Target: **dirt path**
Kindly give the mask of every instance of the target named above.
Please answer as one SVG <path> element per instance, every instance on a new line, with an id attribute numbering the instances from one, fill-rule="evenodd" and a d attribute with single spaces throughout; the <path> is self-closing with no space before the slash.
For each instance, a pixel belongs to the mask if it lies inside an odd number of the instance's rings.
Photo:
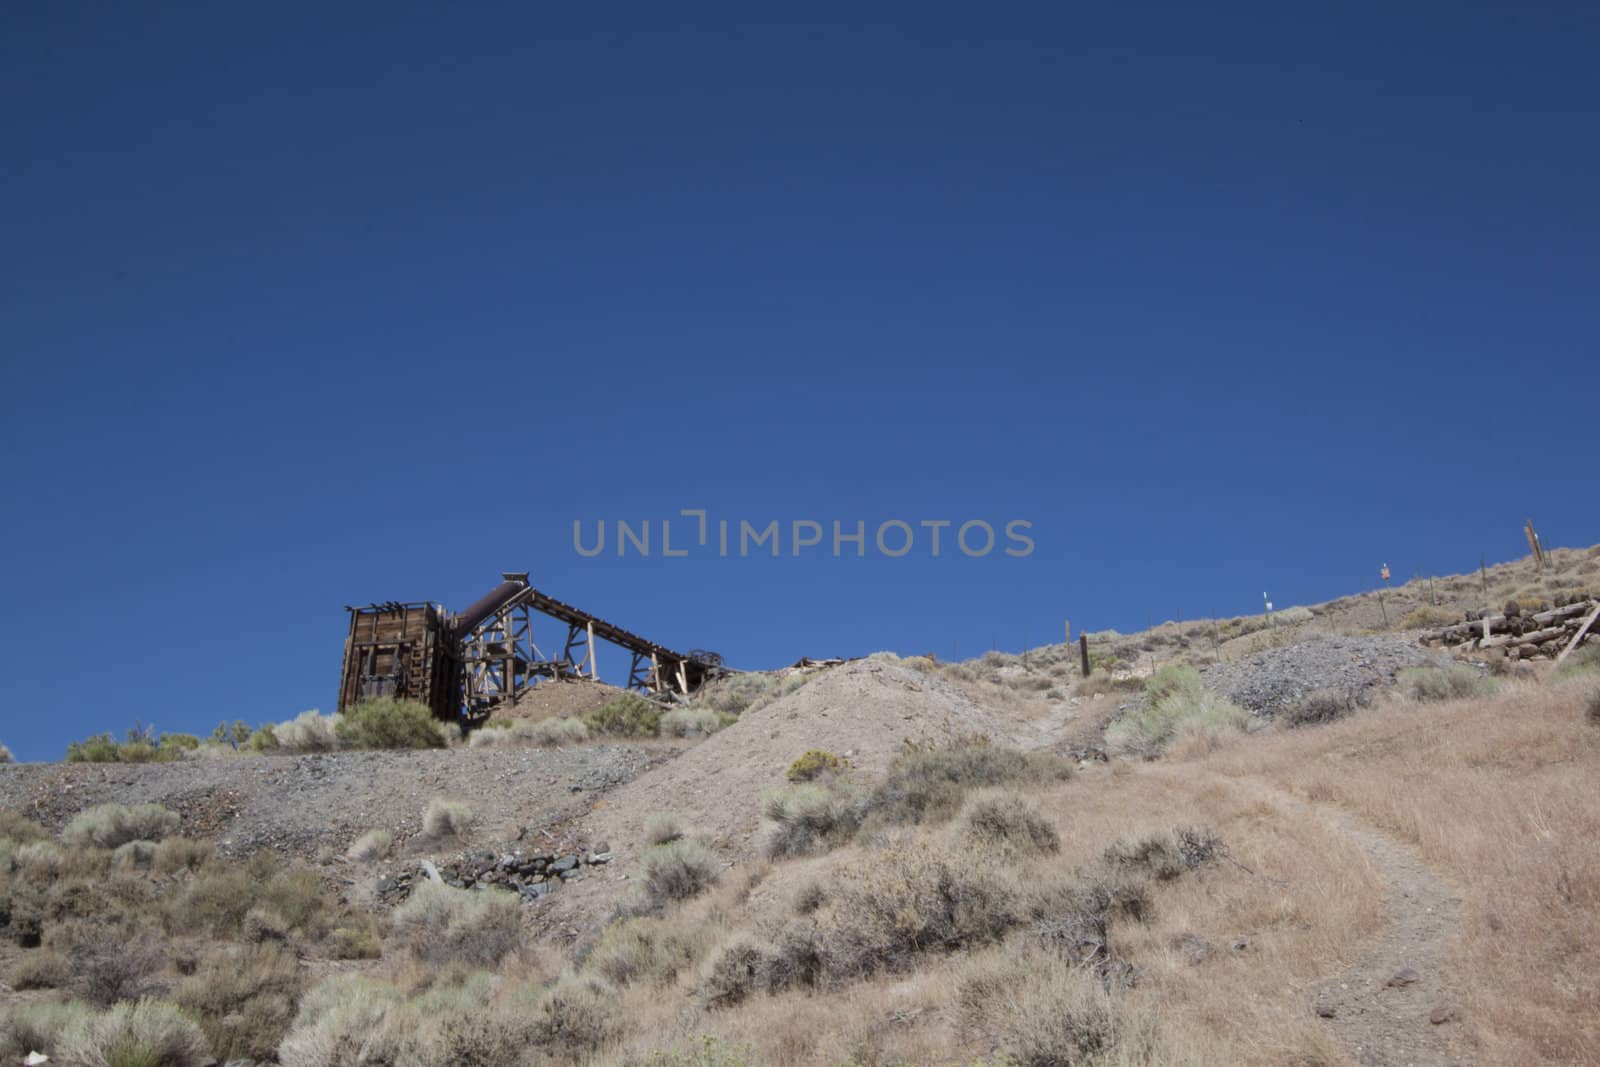
<path id="1" fill-rule="evenodd" d="M 1375 1067 L 1451 1067 L 1467 1062 L 1449 1051 L 1451 1031 L 1456 1024 L 1455 1000 L 1440 974 L 1450 938 L 1459 925 L 1462 900 L 1407 847 L 1345 812 L 1309 802 L 1264 784 L 1259 790 L 1277 802 L 1319 818 L 1355 843 L 1390 887 L 1385 906 L 1390 926 L 1349 970 L 1313 989 L 1311 1008 L 1325 1020 L 1358 1063 Z"/>

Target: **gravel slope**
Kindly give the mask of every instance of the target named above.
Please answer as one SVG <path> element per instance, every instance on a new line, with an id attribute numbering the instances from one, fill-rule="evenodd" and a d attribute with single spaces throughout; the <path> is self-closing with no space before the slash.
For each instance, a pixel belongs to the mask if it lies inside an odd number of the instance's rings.
<path id="1" fill-rule="evenodd" d="M 1407 638 L 1390 636 L 1322 636 L 1212 666 L 1202 673 L 1205 685 L 1257 715 L 1270 716 L 1282 711 L 1304 694 L 1319 689 L 1358 691 L 1392 683 L 1397 672 L 1405 667 L 1447 664 L 1450 658 L 1423 649 Z"/>

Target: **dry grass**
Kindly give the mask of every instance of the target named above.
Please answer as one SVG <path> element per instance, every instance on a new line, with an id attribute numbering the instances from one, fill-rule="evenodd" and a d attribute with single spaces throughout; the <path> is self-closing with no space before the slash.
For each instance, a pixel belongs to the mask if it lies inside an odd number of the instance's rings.
<path id="1" fill-rule="evenodd" d="M 1342 806 L 1417 848 L 1425 861 L 1453 884 L 1465 901 L 1464 926 L 1446 977 L 1461 998 L 1462 1049 L 1481 1063 L 1594 1062 L 1600 1059 L 1600 1035 L 1592 1025 L 1600 1006 L 1600 943 L 1593 937 L 1600 900 L 1600 808 L 1593 785 L 1600 770 L 1600 734 L 1584 721 L 1582 681 L 1547 687 L 1512 682 L 1496 697 L 1380 709 L 1318 730 L 1300 731 L 1240 746 L 1216 762 L 1224 773 L 1264 779 L 1310 799 Z"/>

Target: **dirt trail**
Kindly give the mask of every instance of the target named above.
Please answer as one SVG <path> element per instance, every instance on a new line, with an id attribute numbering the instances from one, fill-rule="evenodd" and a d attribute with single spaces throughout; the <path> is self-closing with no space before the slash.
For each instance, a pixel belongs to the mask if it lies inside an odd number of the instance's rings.
<path id="1" fill-rule="evenodd" d="M 1456 1002 L 1441 974 L 1449 940 L 1459 925 L 1462 900 L 1406 846 L 1343 811 L 1310 803 L 1277 789 L 1261 785 L 1260 791 L 1279 803 L 1307 813 L 1334 827 L 1357 845 L 1390 887 L 1385 906 L 1390 926 L 1346 972 L 1317 986 L 1310 1007 L 1327 1022 L 1358 1063 L 1375 1067 L 1453 1067 L 1468 1062 L 1448 1049 L 1456 1020 Z"/>

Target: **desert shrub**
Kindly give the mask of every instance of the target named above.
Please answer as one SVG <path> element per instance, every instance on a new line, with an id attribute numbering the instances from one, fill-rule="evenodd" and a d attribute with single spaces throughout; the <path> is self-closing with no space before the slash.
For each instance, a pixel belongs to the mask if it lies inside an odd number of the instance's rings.
<path id="1" fill-rule="evenodd" d="M 166 733 L 161 735 L 155 754 L 156 761 L 176 761 L 198 750 L 201 744 L 200 739 L 195 735 L 183 733 Z"/>
<path id="2" fill-rule="evenodd" d="M 1474 668 L 1461 664 L 1451 664 L 1447 666 L 1405 668 L 1397 673 L 1396 682 L 1401 691 L 1415 701 L 1432 702 L 1483 696 L 1493 692 L 1495 687 L 1493 681 L 1482 676 Z"/>
<path id="3" fill-rule="evenodd" d="M 127 842 L 117 847 L 113 852 L 113 866 L 122 869 L 147 870 L 153 866 L 156 854 L 157 845 L 151 841 L 137 840 Z"/>
<path id="4" fill-rule="evenodd" d="M 660 713 L 654 705 L 640 697 L 629 693 L 619 696 L 587 714 L 583 720 L 590 733 L 631 737 L 657 736 L 660 725 Z"/>
<path id="5" fill-rule="evenodd" d="M 704 924 L 693 924 L 651 917 L 629 918 L 608 925 L 585 962 L 585 967 L 597 973 L 615 985 L 622 986 L 642 982 L 665 984 L 674 980 L 678 974 L 694 966 L 706 952 L 715 930 Z"/>
<path id="6" fill-rule="evenodd" d="M 1075 690 L 1076 694 L 1082 696 L 1097 696 L 1109 693 L 1138 690 L 1142 684 L 1137 677 L 1118 678 L 1107 671 L 1098 671 L 1076 683 Z"/>
<path id="7" fill-rule="evenodd" d="M 647 899 L 658 906 L 688 899 L 698 895 L 717 881 L 722 866 L 715 853 L 697 841 L 681 839 L 646 849 L 642 858 L 644 873 L 643 887 Z"/>
<path id="8" fill-rule="evenodd" d="M 1020 795 L 1010 791 L 994 790 L 975 794 L 963 805 L 959 820 L 963 834 L 983 847 L 1021 855 L 1053 854 L 1060 850 L 1060 837 L 1053 824 Z"/>
<path id="9" fill-rule="evenodd" d="M 966 791 L 972 788 L 1046 783 L 1067 780 L 1072 774 L 1072 762 L 1049 753 L 1029 753 L 991 744 L 987 738 L 976 734 L 942 745 L 909 745 L 891 762 L 884 780 L 866 800 L 866 810 L 872 817 L 891 823 L 915 823 L 947 820 L 957 812 Z"/>
<path id="10" fill-rule="evenodd" d="M 1315 618 L 1315 613 L 1307 607 L 1294 606 L 1272 613 L 1272 626 L 1290 626 L 1302 624 Z"/>
<path id="11" fill-rule="evenodd" d="M 245 1059 L 264 1060 L 273 1058 L 294 1017 L 296 1003 L 302 991 L 301 967 L 294 953 L 278 945 L 264 944 L 237 949 L 222 947 L 207 951 L 193 975 L 183 979 L 172 993 L 174 1002 L 198 1020 L 214 1055 L 221 1060 Z"/>
<path id="12" fill-rule="evenodd" d="M 766 846 L 769 857 L 780 858 L 827 851 L 849 840 L 860 828 L 862 820 L 861 805 L 839 782 L 791 787 L 769 793 L 764 799 L 764 815 L 775 824 Z"/>
<path id="13" fill-rule="evenodd" d="M 120 746 L 109 732 L 92 736 L 82 741 L 70 742 L 65 758 L 67 762 L 109 763 L 119 761 Z"/>
<path id="14" fill-rule="evenodd" d="M 203 1067 L 214 1062 L 201 1028 L 170 1003 L 142 998 L 138 1002 L 121 1003 L 84 1025 L 73 1029 L 65 1036 L 62 1060 L 85 1067 Z"/>
<path id="15" fill-rule="evenodd" d="M 173 894 L 167 907 L 167 925 L 170 930 L 206 929 L 216 938 L 232 938 L 242 934 L 247 916 L 256 908 L 278 916 L 290 932 L 298 931 L 311 941 L 323 938 L 335 919 L 326 890 L 315 871 L 299 865 L 284 866 L 281 860 L 262 852 L 245 863 L 210 864 L 201 869 L 181 893 Z"/>
<path id="16" fill-rule="evenodd" d="M 1171 880 L 1187 871 L 1197 869 L 1226 854 L 1226 849 L 1215 832 L 1205 827 L 1181 827 L 1173 830 L 1126 836 L 1109 846 L 1103 854 L 1103 861 L 1113 869 L 1130 870 L 1156 880 Z"/>
<path id="17" fill-rule="evenodd" d="M 67 936 L 59 939 L 61 949 L 73 962 L 73 989 L 84 1000 L 94 1005 L 104 1007 L 160 992 L 163 988 L 158 977 L 167 964 L 166 952 L 153 941 L 142 939 L 131 941 L 110 928 L 79 925 Z"/>
<path id="18" fill-rule="evenodd" d="M 374 921 L 368 919 L 364 921 L 357 921 L 335 928 L 329 936 L 327 950 L 331 958 L 343 960 L 356 960 L 379 959 L 383 956 L 381 936 Z"/>
<path id="19" fill-rule="evenodd" d="M 456 837 L 464 836 L 472 827 L 474 819 L 471 809 L 464 803 L 436 797 L 429 801 L 423 816 L 423 833 L 435 838 Z"/>
<path id="20" fill-rule="evenodd" d="M 1198 671 L 1186 666 L 1168 666 L 1156 671 L 1147 682 L 1145 699 L 1136 707 L 1128 709 L 1108 726 L 1105 734 L 1108 746 L 1117 753 L 1154 755 L 1182 737 L 1200 734 L 1220 734 L 1244 729 L 1249 714 L 1231 701 L 1204 688 Z"/>
<path id="21" fill-rule="evenodd" d="M 770 947 L 748 935 L 738 935 L 712 954 L 703 972 L 698 987 L 699 994 L 708 1006 L 715 1008 L 729 1007 L 742 1002 L 754 993 L 770 990 L 769 977 L 773 961 L 773 953 Z"/>
<path id="22" fill-rule="evenodd" d="M 8 764 L 14 762 L 14 758 L 10 749 L 2 743 L 0 743 L 0 764 Z"/>
<path id="23" fill-rule="evenodd" d="M 335 734 L 346 747 L 365 749 L 420 749 L 445 747 L 446 738 L 432 712 L 427 706 L 415 701 L 384 697 L 363 702 L 345 711 L 335 724 Z"/>
<path id="24" fill-rule="evenodd" d="M 760 708 L 794 692 L 806 684 L 818 671 L 796 671 L 777 673 L 750 672 L 732 675 L 709 683 L 696 694 L 693 705 L 709 707 L 718 712 L 736 717 Z"/>
<path id="25" fill-rule="evenodd" d="M 614 991 L 601 981 L 591 976 L 569 976 L 563 977 L 539 996 L 531 1016 L 533 1033 L 538 1043 L 551 1053 L 563 1056 L 565 1062 L 580 1061 L 620 1037 L 623 1027 L 622 1009 Z"/>
<path id="26" fill-rule="evenodd" d="M 736 1045 L 712 1034 L 697 1034 L 671 1049 L 655 1049 L 627 1062 L 629 1067 L 752 1067 L 759 1062 L 756 1052 L 751 1046 L 742 1044 Z M 853 1059 L 852 1064 L 860 1062 Z"/>
<path id="27" fill-rule="evenodd" d="M 157 804 L 141 804 L 128 807 L 118 804 L 103 804 L 80 812 L 68 823 L 62 834 L 63 840 L 75 847 L 94 846 L 111 850 L 130 841 L 158 842 L 177 829 L 180 820 L 177 814 Z"/>
<path id="28" fill-rule="evenodd" d="M 323 715 L 314 709 L 303 712 L 294 719 L 265 728 L 264 742 L 269 737 L 271 741 L 270 750 L 293 752 L 329 752 L 340 748 L 340 739 L 337 731 L 338 715 Z"/>
<path id="29" fill-rule="evenodd" d="M 1455 620 L 1451 612 L 1429 605 L 1421 605 L 1402 616 L 1398 622 L 1398 629 L 1430 629 L 1446 626 Z"/>
<path id="30" fill-rule="evenodd" d="M 737 717 L 708 707 L 688 707 L 671 710 L 660 717 L 659 726 L 662 735 L 683 738 L 697 736 L 708 736 L 737 721 Z"/>
<path id="31" fill-rule="evenodd" d="M 1292 703 L 1283 713 L 1282 718 L 1288 727 L 1299 727 L 1329 723 L 1345 717 L 1366 703 L 1365 693 L 1357 690 L 1343 690 L 1327 688 L 1315 690 L 1303 695 Z"/>
<path id="32" fill-rule="evenodd" d="M 241 923 L 240 932 L 240 939 L 248 944 L 277 943 L 287 942 L 291 930 L 288 921 L 278 913 L 266 907 L 255 907 L 248 911 Z"/>
<path id="33" fill-rule="evenodd" d="M 8 840 L 21 845 L 50 839 L 50 835 L 42 826 L 20 814 L 10 811 L 0 810 L 0 840 Z"/>
<path id="34" fill-rule="evenodd" d="M 59 1062 L 67 1034 L 84 1028 L 94 1017 L 94 1011 L 90 1006 L 77 1002 L 36 1001 L 31 1003 L 15 1004 L 0 1010 L 0 1062 L 19 1065 L 32 1053 L 37 1052 Z"/>
<path id="35" fill-rule="evenodd" d="M 786 772 L 787 779 L 792 782 L 809 782 L 825 774 L 840 774 L 849 766 L 848 761 L 825 750 L 813 749 L 807 751 L 792 762 Z"/>
<path id="36" fill-rule="evenodd" d="M 1136 1013 L 1118 1000 L 1092 972 L 1043 953 L 985 962 L 969 969 L 957 990 L 957 1001 L 962 1022 L 997 1044 L 1007 1063 L 1022 1067 L 1060 1067 L 1073 1064 L 1137 1064 L 1167 1062 L 1158 1049 L 1153 1021 L 1146 1013 Z"/>
<path id="37" fill-rule="evenodd" d="M 796 914 L 806 915 L 814 912 L 827 900 L 827 888 L 821 880 L 811 880 L 801 885 L 794 895 L 792 906 Z"/>
<path id="38" fill-rule="evenodd" d="M 65 859 L 65 851 L 52 840 L 30 842 L 25 845 L 15 847 L 12 853 L 9 866 L 32 880 L 48 880 L 59 874 Z"/>
<path id="39" fill-rule="evenodd" d="M 590 732 L 582 720 L 570 717 L 557 717 L 533 722 L 521 720 L 510 723 L 496 723 L 492 721 L 474 732 L 469 743 L 474 747 L 497 745 L 527 745 L 543 747 L 555 747 L 587 741 Z"/>
<path id="40" fill-rule="evenodd" d="M 336 1067 L 374 1061 L 370 1054 L 374 1036 L 392 1011 L 403 1003 L 403 996 L 394 987 L 357 975 L 339 975 L 321 982 L 302 997 L 292 1028 L 278 1050 L 279 1062 L 285 1067 Z"/>
<path id="41" fill-rule="evenodd" d="M 71 963 L 65 955 L 52 948 L 41 948 L 24 954 L 13 966 L 10 979 L 12 987 L 17 990 L 50 989 L 66 988 L 72 980 L 73 972 Z"/>
<path id="42" fill-rule="evenodd" d="M 1591 725 L 1600 726 L 1600 689 L 1593 689 L 1588 692 L 1584 698 L 1585 717 Z"/>
<path id="43" fill-rule="evenodd" d="M 1022 919 L 1021 901 L 1015 885 L 989 868 L 969 863 L 927 844 L 886 850 L 874 863 L 843 870 L 810 927 L 790 926 L 788 943 L 780 946 L 775 967 L 786 968 L 789 976 L 802 976 L 813 967 L 820 978 L 835 982 L 864 978 L 882 971 L 903 971 L 919 954 L 968 948 L 996 940 Z"/>
<path id="44" fill-rule="evenodd" d="M 153 860 L 154 869 L 161 874 L 173 874 L 183 870 L 199 870 L 213 857 L 214 849 L 210 842 L 180 837 L 164 839 L 156 845 Z"/>
<path id="45" fill-rule="evenodd" d="M 1600 673 L 1600 635 L 1591 635 L 1585 639 L 1585 643 L 1573 651 L 1552 673 L 1552 678 L 1561 679 L 1591 673 Z"/>
<path id="46" fill-rule="evenodd" d="M 521 925 L 517 896 L 499 890 L 465 891 L 430 881 L 419 884 L 408 899 L 394 911 L 392 918 L 396 938 L 417 960 L 432 964 L 456 962 L 474 966 L 493 966 L 521 945 Z"/>
<path id="47" fill-rule="evenodd" d="M 270 724 L 265 724 L 252 731 L 247 740 L 240 748 L 245 751 L 255 753 L 264 753 L 276 751 L 281 747 L 277 735 L 275 727 Z"/>
<path id="48" fill-rule="evenodd" d="M 658 812 L 649 817 L 645 825 L 644 838 L 648 845 L 663 845 L 677 840 L 684 836 L 681 820 L 674 814 L 666 812 Z"/>
<path id="49" fill-rule="evenodd" d="M 373 829 L 362 834 L 350 845 L 346 854 L 350 859 L 360 862 L 366 862 L 377 859 L 388 853 L 393 844 L 393 835 L 390 831 L 382 829 Z"/>

